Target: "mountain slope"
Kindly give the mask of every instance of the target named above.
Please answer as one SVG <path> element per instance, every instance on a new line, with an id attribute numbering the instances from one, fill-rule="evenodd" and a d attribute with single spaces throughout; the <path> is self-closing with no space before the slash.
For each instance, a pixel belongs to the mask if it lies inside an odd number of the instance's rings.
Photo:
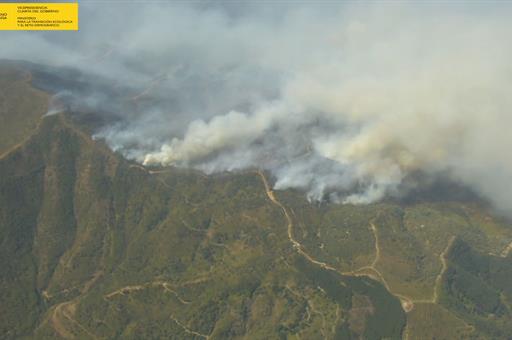
<path id="1" fill-rule="evenodd" d="M 171 169 L 161 178 L 119 158 L 72 126 L 63 115 L 44 118 L 36 134 L 22 147 L 1 160 L 2 224 L 4 268 L 9 268 L 2 276 L 4 289 L 12 292 L 12 299 L 3 301 L 4 313 L 13 317 L 4 319 L 4 334 L 30 334 L 34 328 L 37 337 L 65 337 L 94 335 L 104 337 L 149 337 L 159 319 L 176 319 L 170 329 L 158 330 L 160 336 L 176 333 L 178 338 L 188 334 L 207 334 L 233 337 L 262 332 L 261 338 L 317 330 L 319 325 L 312 321 L 320 317 L 311 315 L 310 299 L 317 299 L 323 310 L 319 312 L 323 319 L 330 317 L 332 326 L 320 326 L 327 336 L 349 331 L 345 314 L 351 309 L 354 293 L 365 297 L 374 310 L 373 319 L 392 316 L 386 327 L 376 328 L 367 327 L 358 331 L 398 338 L 405 318 L 398 302 L 379 284 L 368 279 L 343 277 L 306 260 L 294 251 L 286 235 L 286 221 L 281 211 L 268 200 L 259 175 L 255 173 L 209 177 Z M 11 333 L 17 314 L 31 310 L 33 316 L 14 328 L 20 333 Z M 156 310 L 151 309 L 154 302 L 160 305 Z"/>
<path id="2" fill-rule="evenodd" d="M 197 172 L 172 168 L 150 169 L 128 161 L 98 141 L 93 141 L 82 123 L 87 120 L 84 113 L 68 112 L 40 118 L 46 110 L 23 107 L 25 102 L 38 102 L 39 90 L 24 91 L 24 98 L 9 96 L 10 106 L 19 108 L 2 112 L 13 120 L 24 110 L 34 110 L 35 129 L 17 129 L 0 160 L 0 324 L 0 338 L 133 338 L 218 339 L 233 338 L 270 339 L 293 338 L 313 339 L 384 338 L 399 339 L 506 338 L 510 317 L 511 258 L 507 250 L 512 240 L 512 228 L 508 222 L 492 216 L 478 201 L 449 200 L 381 203 L 362 206 L 308 203 L 303 193 L 295 191 L 272 191 L 270 175 L 255 171 L 207 176 Z M 5 86 L 14 80 L 4 79 Z"/>

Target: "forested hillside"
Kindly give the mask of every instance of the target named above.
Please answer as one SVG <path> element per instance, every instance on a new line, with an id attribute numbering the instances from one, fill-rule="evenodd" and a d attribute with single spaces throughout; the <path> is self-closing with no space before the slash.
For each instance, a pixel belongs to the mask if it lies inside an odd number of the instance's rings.
<path id="1" fill-rule="evenodd" d="M 511 334 L 512 224 L 490 212 L 485 204 L 475 199 L 429 198 L 360 205 L 308 202 L 302 191 L 273 191 L 271 175 L 258 169 L 207 176 L 197 171 L 174 168 L 148 168 L 127 160 L 109 149 L 101 140 L 92 140 L 87 114 L 67 111 L 44 117 L 50 95 L 34 88 L 32 72 L 8 62 L 0 67 L 0 309 L 0 338 L 52 339 L 57 338 L 102 339 L 138 339 L 149 338 L 182 339 L 467 339 L 506 339 Z"/>

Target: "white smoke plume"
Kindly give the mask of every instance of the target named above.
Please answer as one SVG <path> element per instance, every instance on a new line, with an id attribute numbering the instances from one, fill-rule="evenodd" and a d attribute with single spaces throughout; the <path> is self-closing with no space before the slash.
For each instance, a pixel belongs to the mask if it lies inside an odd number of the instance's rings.
<path id="1" fill-rule="evenodd" d="M 120 15 L 118 9 L 92 2 L 84 10 L 78 44 L 69 36 L 44 40 L 32 34 L 11 35 L 38 45 L 40 61 L 75 67 L 136 88 L 135 100 L 150 95 L 155 104 L 136 114 L 125 112 L 123 123 L 103 128 L 98 134 L 114 148 L 147 165 L 170 165 L 200 169 L 208 173 L 258 167 L 271 171 L 276 178 L 275 189 L 298 188 L 305 190 L 311 199 L 321 199 L 328 195 L 350 203 L 368 203 L 402 191 L 408 178 L 418 172 L 434 177 L 441 174 L 470 187 L 490 200 L 503 212 L 511 209 L 512 195 L 507 185 L 512 179 L 512 158 L 507 154 L 512 148 L 512 38 L 511 7 L 507 4 L 486 3 L 431 5 L 418 3 L 340 4 L 327 3 L 292 5 L 214 3 L 206 2 L 186 4 L 127 6 Z M 137 14 L 137 25 L 115 29 L 111 15 L 128 16 Z M 36 59 L 26 49 L 6 56 Z"/>

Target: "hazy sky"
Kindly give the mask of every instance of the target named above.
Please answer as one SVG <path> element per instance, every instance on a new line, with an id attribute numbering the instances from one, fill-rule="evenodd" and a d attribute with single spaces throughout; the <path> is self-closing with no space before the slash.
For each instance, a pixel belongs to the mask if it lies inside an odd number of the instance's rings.
<path id="1" fill-rule="evenodd" d="M 512 100 L 512 29 L 510 4 L 471 3 L 369 2 L 358 4 L 343 2 L 228 2 L 119 2 L 81 1 L 80 6 L 80 32 L 2 32 L 0 57 L 22 59 L 61 66 L 70 66 L 129 87 L 159 100 L 139 114 L 119 112 L 124 120 L 98 132 L 112 147 L 143 163 L 192 167 L 208 172 L 263 167 L 276 175 L 276 188 L 303 188 L 312 199 L 322 199 L 327 192 L 336 200 L 362 203 L 377 200 L 388 194 L 397 194 L 414 184 L 410 176 L 419 171 L 430 177 L 442 175 L 469 186 L 491 200 L 501 211 L 511 211 L 512 197 L 508 184 L 512 178 L 512 136 L 510 132 Z M 116 111 L 122 98 L 98 96 L 87 101 Z"/>

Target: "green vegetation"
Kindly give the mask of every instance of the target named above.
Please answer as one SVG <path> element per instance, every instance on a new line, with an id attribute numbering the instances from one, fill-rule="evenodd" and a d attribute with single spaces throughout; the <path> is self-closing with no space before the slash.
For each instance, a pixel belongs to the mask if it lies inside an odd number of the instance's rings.
<path id="1" fill-rule="evenodd" d="M 0 156 L 23 141 L 36 128 L 41 116 L 46 113 L 49 98 L 48 94 L 42 92 L 29 86 L 32 77 L 31 73 L 12 63 L 0 62 L 0 127 L 2 127 L 0 135 Z"/>
<path id="2" fill-rule="evenodd" d="M 287 237 L 286 222 L 281 210 L 269 201 L 259 176 L 254 173 L 205 177 L 199 174 L 172 169 L 162 170 L 155 174 L 123 160 L 86 136 L 63 115 L 44 118 L 37 132 L 23 146 L 0 161 L 2 203 L 2 242 L 12 246 L 4 248 L 2 283 L 11 298 L 1 301 L 6 317 L 2 321 L 2 334 L 7 336 L 64 337 L 146 338 L 157 337 L 193 337 L 234 338 L 247 336 L 264 339 L 323 333 L 328 338 L 339 336 L 346 325 L 353 292 L 368 298 L 374 309 L 362 331 L 374 338 L 386 337 L 399 338 L 405 318 L 397 300 L 379 284 L 364 277 L 347 279 L 307 262 L 293 250 Z M 10 238 L 10 234 L 26 243 L 22 249 Z M 25 324 L 17 324 L 18 315 L 34 314 L 22 320 Z M 18 285 L 22 276 L 26 286 Z M 25 260 L 29 268 L 21 266 Z M 24 302 L 31 296 L 32 303 Z M 26 258 L 18 256 L 23 251 Z"/>
<path id="3" fill-rule="evenodd" d="M 424 303 L 422 304 L 417 304 L 413 310 L 407 316 L 407 321 L 408 327 L 406 332 L 408 339 L 467 339 L 474 336 L 474 331 L 473 327 L 467 325 L 464 321 L 437 304 Z"/>
<path id="4" fill-rule="evenodd" d="M 448 255 L 449 266 L 443 281 L 443 289 L 441 297 L 441 303 L 465 320 L 474 325 L 478 331 L 487 337 L 494 338 L 505 338 L 512 333 L 512 327 L 510 323 L 512 312 L 510 303 L 512 296 L 512 287 L 511 283 L 512 273 L 512 257 L 504 258 L 482 254 L 476 251 L 465 242 L 457 239 Z"/>
<path id="5" fill-rule="evenodd" d="M 253 172 L 210 175 L 172 168 L 148 169 L 130 162 L 109 150 L 102 142 L 92 140 L 80 120 L 67 113 L 41 118 L 40 91 L 23 89 L 25 98 L 10 96 L 8 105 L 18 109 L 2 111 L 7 120 L 27 109 L 35 120 L 11 131 L 0 124 L 4 148 L 13 148 L 0 157 L 0 338 L 10 338 L 203 339 L 400 339 L 459 339 L 472 338 L 505 339 L 511 334 L 512 256 L 500 257 L 512 240 L 512 228 L 506 221 L 494 217 L 477 203 L 452 201 L 418 202 L 407 205 L 391 202 L 361 206 L 308 203 L 301 192 L 287 191 L 274 193 L 290 214 L 292 238 L 300 244 L 302 253 L 292 246 L 283 210 L 269 199 L 260 176 Z M 1 84 L 28 87 L 27 79 L 20 78 L 24 72 L 3 67 L 0 71 Z"/>

